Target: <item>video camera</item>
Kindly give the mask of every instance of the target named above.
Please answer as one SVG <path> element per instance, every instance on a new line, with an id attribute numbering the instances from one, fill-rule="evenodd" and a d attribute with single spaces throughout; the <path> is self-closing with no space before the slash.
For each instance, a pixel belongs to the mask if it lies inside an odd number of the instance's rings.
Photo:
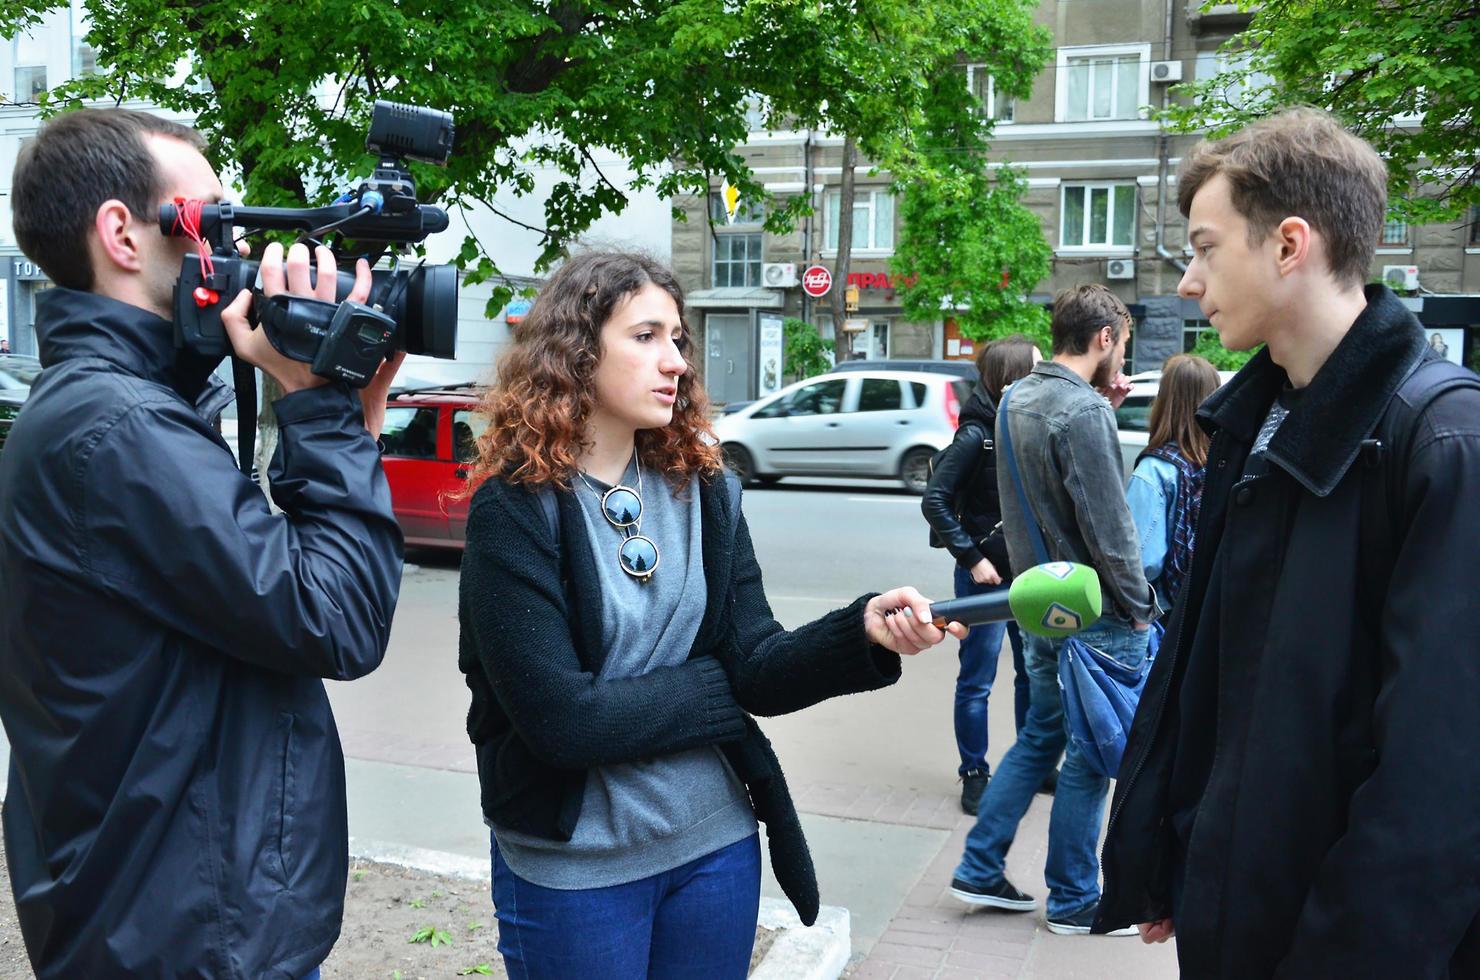
<path id="1" fill-rule="evenodd" d="M 345 301 L 356 279 L 352 272 L 338 272 L 336 303 L 284 294 L 263 298 L 258 280 L 259 264 L 238 256 L 233 230 L 300 230 L 311 245 L 333 231 L 340 237 L 333 249 L 337 259 L 365 257 L 373 267 L 392 247 L 418 242 L 450 225 L 445 210 L 417 203 L 415 185 L 404 161 L 409 158 L 444 165 L 451 151 L 454 133 L 452 116 L 446 112 L 383 101 L 375 102 L 366 147 L 382 157 L 370 177 L 330 205 L 317 208 L 253 208 L 183 199 L 160 207 L 159 225 L 164 234 L 195 240 L 200 254 L 186 257 L 174 293 L 175 346 L 212 358 L 233 353 L 220 314 L 244 288 L 254 289 L 256 319 L 274 347 L 286 357 L 311 364 L 313 373 L 357 387 L 365 387 L 387 354 L 397 349 L 449 359 L 455 356 L 457 321 L 457 274 L 454 266 L 418 264 L 414 269 L 375 270 L 367 303 Z M 345 241 L 354 242 L 357 251 L 340 253 Z"/>

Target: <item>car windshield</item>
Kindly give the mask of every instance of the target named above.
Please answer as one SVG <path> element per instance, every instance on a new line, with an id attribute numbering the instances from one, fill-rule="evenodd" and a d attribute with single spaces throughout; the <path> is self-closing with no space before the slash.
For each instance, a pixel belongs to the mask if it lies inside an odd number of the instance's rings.
<path id="1" fill-rule="evenodd" d="M 1130 395 L 1115 411 L 1118 429 L 1131 431 L 1148 432 L 1150 427 L 1149 420 L 1151 406 L 1154 396 L 1150 395 Z"/>

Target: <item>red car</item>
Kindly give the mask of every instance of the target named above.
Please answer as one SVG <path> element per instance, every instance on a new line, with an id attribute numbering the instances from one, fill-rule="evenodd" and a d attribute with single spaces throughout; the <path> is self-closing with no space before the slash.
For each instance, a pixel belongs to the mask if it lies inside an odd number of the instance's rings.
<path id="1" fill-rule="evenodd" d="M 476 441 L 488 421 L 475 412 L 482 390 L 472 384 L 399 392 L 389 397 L 381 440 L 383 445 L 382 462 L 391 490 L 394 511 L 408 546 L 463 548 L 468 501 L 451 499 L 449 495 L 463 486 L 476 452 Z"/>

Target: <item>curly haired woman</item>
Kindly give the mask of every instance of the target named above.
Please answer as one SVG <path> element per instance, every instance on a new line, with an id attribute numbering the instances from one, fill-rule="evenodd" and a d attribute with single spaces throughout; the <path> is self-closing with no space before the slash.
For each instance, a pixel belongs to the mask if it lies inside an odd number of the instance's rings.
<path id="1" fill-rule="evenodd" d="M 805 922 L 815 919 L 819 898 L 810 857 L 776 757 L 751 716 L 792 712 L 833 696 L 884 687 L 899 678 L 901 654 L 913 654 L 945 638 L 929 621 L 928 600 L 909 587 L 866 597 L 793 631 L 783 630 L 769 610 L 733 476 L 723 473 L 703 390 L 692 375 L 682 292 L 669 270 L 642 255 L 593 251 L 572 258 L 552 277 L 515 333 L 484 406 L 491 422 L 479 441 L 461 579 L 459 659 L 473 698 L 467 727 L 477 752 L 484 820 L 491 827 L 493 895 L 502 952 L 510 977 L 745 977 L 754 936 L 761 884 L 757 820 L 766 823 L 774 873 Z"/>

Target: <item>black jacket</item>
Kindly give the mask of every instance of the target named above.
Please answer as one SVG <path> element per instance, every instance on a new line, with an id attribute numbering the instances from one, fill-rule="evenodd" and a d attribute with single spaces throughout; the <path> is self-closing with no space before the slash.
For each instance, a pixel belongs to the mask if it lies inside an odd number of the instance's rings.
<path id="1" fill-rule="evenodd" d="M 1174 869 L 1186 867 L 1175 924 L 1182 975 L 1193 978 L 1480 977 L 1480 755 L 1472 749 L 1480 695 L 1480 594 L 1473 565 L 1480 552 L 1480 394 L 1460 389 L 1441 395 L 1418 420 L 1406 459 L 1386 460 L 1397 472 L 1369 471 L 1360 448 L 1387 411 L 1403 376 L 1424 352 L 1424 337 L 1414 317 L 1384 287 L 1368 287 L 1368 306 L 1304 392 L 1268 447 L 1269 473 L 1240 482 L 1252 441 L 1286 376 L 1264 350 L 1199 410 L 1212 438 L 1193 568 L 1143 695 L 1118 783 L 1104 853 L 1105 886 L 1097 930 L 1169 916 Z M 1385 550 L 1362 517 L 1388 474 L 1399 491 L 1384 510 L 1401 514 Z M 1204 787 L 1187 808 L 1172 800 L 1192 779 Z"/>
<path id="2" fill-rule="evenodd" d="M 491 479 L 477 491 L 470 505 L 461 575 L 459 664 L 472 694 L 467 730 L 476 750 L 484 816 L 497 825 L 554 840 L 569 840 L 579 819 L 587 768 L 720 743 L 766 829 L 775 875 L 805 923 L 814 922 L 819 904 L 815 874 L 776 755 L 750 716 L 792 712 L 833 696 L 884 687 L 900 677 L 900 658 L 865 638 L 862 611 L 868 596 L 793 631 L 784 631 L 770 613 L 744 517 L 730 512 L 729 496 L 718 479 L 700 486 L 702 545 L 708 602 L 688 661 L 635 677 L 602 681 L 601 593 L 577 500 L 557 491 L 562 536 L 557 546 L 535 491 Z"/>
<path id="3" fill-rule="evenodd" d="M 400 539 L 377 454 L 352 395 L 336 385 L 295 393 L 275 403 L 282 439 L 271 473 L 277 517 L 258 487 L 242 475 L 210 419 L 231 396 L 201 364 L 175 354 L 171 324 L 131 305 L 59 287 L 42 296 L 37 326 L 44 369 L 0 456 L 0 714 L 13 751 L 3 829 L 19 919 L 33 967 L 40 977 L 299 977 L 324 959 L 338 937 L 347 870 L 344 766 L 322 678 L 352 678 L 372 670 L 383 656 L 400 579 Z"/>
<path id="4" fill-rule="evenodd" d="M 994 440 L 996 409 L 985 389 L 978 385 L 960 413 L 959 424 L 954 440 L 936 459 L 933 473 L 922 498 L 921 509 L 934 534 L 963 568 L 970 569 L 984 557 L 990 561 L 1005 581 L 1011 578 L 1006 541 L 998 526 L 1001 519 Z"/>

